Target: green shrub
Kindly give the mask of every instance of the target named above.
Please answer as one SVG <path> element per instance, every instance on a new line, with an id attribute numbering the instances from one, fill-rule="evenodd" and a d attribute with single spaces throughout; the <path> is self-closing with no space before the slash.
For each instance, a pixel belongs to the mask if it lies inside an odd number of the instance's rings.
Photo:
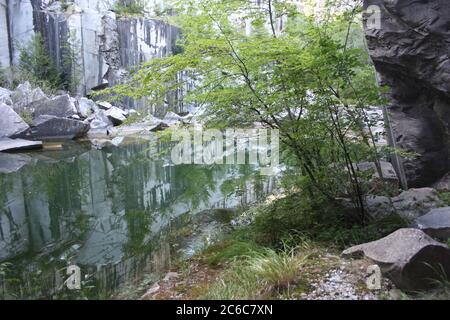
<path id="1" fill-rule="evenodd" d="M 439 192 L 439 196 L 442 201 L 443 201 L 446 206 L 450 206 L 450 192 L 446 191 L 444 192 Z"/>
<path id="2" fill-rule="evenodd" d="M 341 248 L 351 245 L 376 240 L 387 235 L 400 228 L 407 226 L 407 222 L 397 215 L 390 215 L 378 220 L 374 220 L 366 225 L 362 225 L 352 222 L 356 214 L 350 210 L 341 207 L 337 204 L 323 201 L 315 203 L 297 193 L 260 209 L 255 218 L 254 223 L 250 226 L 252 237 L 260 244 L 279 247 L 288 240 L 292 244 L 305 239 L 335 245 Z"/>
<path id="3" fill-rule="evenodd" d="M 227 239 L 210 246 L 204 250 L 203 254 L 207 263 L 212 266 L 216 266 L 223 263 L 231 261 L 237 258 L 245 256 L 249 256 L 260 251 L 261 251 L 261 247 L 252 242 L 231 239 Z"/>
<path id="4" fill-rule="evenodd" d="M 118 16 L 122 16 L 125 17 L 130 16 L 143 15 L 144 13 L 145 5 L 143 1 L 137 0 L 119 0 L 115 5 L 115 11 Z"/>
<path id="5" fill-rule="evenodd" d="M 31 40 L 29 43 L 18 49 L 20 50 L 19 63 L 17 67 L 16 82 L 29 81 L 34 86 L 38 86 L 44 89 L 52 90 L 56 90 L 64 88 L 64 81 L 62 73 L 60 73 L 46 50 L 42 36 L 38 32 Z"/>

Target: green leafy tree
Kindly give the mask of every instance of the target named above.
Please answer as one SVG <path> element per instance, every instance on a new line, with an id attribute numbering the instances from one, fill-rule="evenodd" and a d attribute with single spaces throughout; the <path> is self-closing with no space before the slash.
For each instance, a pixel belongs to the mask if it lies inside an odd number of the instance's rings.
<path id="1" fill-rule="evenodd" d="M 60 89 L 64 87 L 64 79 L 46 50 L 44 41 L 41 35 L 37 33 L 28 44 L 20 48 L 20 55 L 17 70 L 19 74 L 16 78 L 16 81 L 20 81 L 27 80 L 35 86 L 39 86 L 45 89 L 50 90 Z"/>
<path id="2" fill-rule="evenodd" d="M 144 14 L 145 5 L 143 1 L 137 0 L 119 0 L 115 5 L 115 10 L 118 15 L 123 16 L 129 16 L 140 15 Z"/>
<path id="3" fill-rule="evenodd" d="M 367 106 L 380 104 L 380 93 L 375 80 L 373 68 L 365 51 L 352 41 L 358 26 L 355 22 L 360 11 L 359 6 L 347 7 L 336 1 L 330 3 L 327 11 L 318 16 L 302 14 L 291 2 L 279 0 L 263 0 L 258 4 L 245 0 L 207 0 L 203 1 L 180 1 L 174 5 L 177 13 L 172 22 L 178 25 L 184 32 L 178 43 L 181 49 L 177 55 L 149 61 L 126 83 L 112 89 L 107 92 L 137 98 L 146 97 L 155 104 L 162 104 L 166 94 L 185 84 L 174 80 L 183 71 L 186 81 L 193 81 L 198 84 L 188 94 L 187 100 L 205 107 L 207 124 L 216 127 L 252 125 L 256 120 L 269 128 L 279 129 L 286 158 L 299 167 L 301 190 L 312 199 L 320 198 L 331 201 L 342 196 L 351 196 L 360 211 L 360 222 L 366 222 L 364 206 L 364 187 L 354 163 L 365 159 L 375 162 L 379 170 L 379 158 L 367 113 Z"/>

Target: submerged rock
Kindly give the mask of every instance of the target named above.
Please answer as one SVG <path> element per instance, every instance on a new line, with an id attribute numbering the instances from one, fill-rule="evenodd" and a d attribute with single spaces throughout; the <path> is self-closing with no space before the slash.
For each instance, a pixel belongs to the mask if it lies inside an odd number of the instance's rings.
<path id="1" fill-rule="evenodd" d="M 447 245 L 437 242 L 420 230 L 416 229 L 400 229 L 384 238 L 376 241 L 352 247 L 343 252 L 343 257 L 354 258 L 367 258 L 379 265 L 382 271 L 387 277 L 391 279 L 398 288 L 409 291 L 427 289 L 433 286 L 433 280 L 442 279 L 443 275 L 450 276 L 450 251 Z"/>
<path id="2" fill-rule="evenodd" d="M 7 174 L 19 171 L 20 169 L 29 163 L 32 162 L 32 158 L 26 155 L 19 154 L 15 154 L 1 153 L 0 151 L 0 173 L 4 173 Z M 1 144 L 1 139 L 0 141 L 0 146 Z"/>
<path id="3" fill-rule="evenodd" d="M 427 214 L 416 219 L 414 223 L 414 226 L 420 229 L 429 235 L 433 237 L 438 238 L 445 241 L 450 239 L 450 207 L 446 207 L 442 208 L 437 208 L 432 210 Z"/>
<path id="4" fill-rule="evenodd" d="M 66 118 L 62 118 L 53 116 L 40 116 L 34 120 L 32 126 L 27 130 L 15 136 L 19 138 L 34 139 L 72 139 L 79 138 L 83 136 L 88 132 L 89 128 L 89 124 L 76 120 Z"/>
<path id="5" fill-rule="evenodd" d="M 23 120 L 12 108 L 5 104 L 0 102 L 0 137 L 9 137 L 26 130 L 30 127 Z"/>
<path id="6" fill-rule="evenodd" d="M 103 101 L 99 101 L 101 102 L 97 102 L 98 107 L 103 110 L 108 110 L 112 108 L 113 107 L 111 103 Z"/>
<path id="7" fill-rule="evenodd" d="M 38 149 L 42 148 L 42 142 L 40 141 L 30 141 L 22 139 L 21 139 L 0 138 L 0 152 L 10 152 L 27 150 Z"/>

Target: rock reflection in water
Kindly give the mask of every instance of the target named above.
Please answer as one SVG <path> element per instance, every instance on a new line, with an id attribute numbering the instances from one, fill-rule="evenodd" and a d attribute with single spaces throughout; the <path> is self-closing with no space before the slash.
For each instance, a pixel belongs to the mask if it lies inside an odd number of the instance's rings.
<path id="1" fill-rule="evenodd" d="M 179 230 L 191 223 L 190 218 L 213 208 L 233 208 L 249 204 L 267 195 L 273 189 L 274 179 L 258 175 L 258 171 L 250 166 L 208 166 L 190 165 L 172 166 L 166 156 L 160 155 L 171 146 L 144 140 L 136 140 L 127 138 L 119 147 L 109 145 L 101 150 L 93 149 L 80 145 L 65 145 L 62 151 L 44 151 L 25 156 L 29 158 L 25 165 L 0 172 L 0 298 L 106 298 L 121 285 L 137 278 L 143 271 L 158 274 L 168 269 L 172 256 L 183 241 L 179 238 L 188 237 Z M 83 277 L 83 290 L 74 292 L 64 289 L 65 269 L 70 263 L 81 266 Z"/>

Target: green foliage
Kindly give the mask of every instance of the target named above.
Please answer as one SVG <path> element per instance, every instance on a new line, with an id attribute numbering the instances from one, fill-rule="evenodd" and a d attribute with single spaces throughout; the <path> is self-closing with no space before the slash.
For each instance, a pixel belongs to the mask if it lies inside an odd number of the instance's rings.
<path id="1" fill-rule="evenodd" d="M 19 114 L 22 119 L 28 124 L 31 125 L 33 121 L 33 114 L 30 110 L 26 109 L 23 109 Z"/>
<path id="2" fill-rule="evenodd" d="M 443 192 L 439 192 L 439 198 L 443 201 L 446 206 L 450 206 L 450 192 L 446 191 L 441 191 Z"/>
<path id="3" fill-rule="evenodd" d="M 145 6 L 144 1 L 136 0 L 120 0 L 116 2 L 115 7 L 115 11 L 118 16 L 127 17 L 139 15 L 143 15 L 144 13 Z"/>
<path id="4" fill-rule="evenodd" d="M 5 69 L 0 65 L 0 87 L 9 87 L 9 81 L 8 81 L 6 73 L 7 73 Z"/>
<path id="5" fill-rule="evenodd" d="M 58 68 L 48 52 L 41 34 L 37 33 L 28 43 L 18 48 L 20 52 L 18 65 L 13 67 L 8 70 L 2 70 L 0 73 L 0 85 L 12 88 L 23 82 L 28 81 L 35 87 L 40 87 L 44 92 L 53 93 L 59 90 L 66 90 L 73 93 L 77 92 L 81 80 L 79 59 L 80 45 L 74 34 L 69 34 L 66 42 L 61 49 L 61 66 Z M 7 72 L 12 76 L 6 77 Z"/>
<path id="6" fill-rule="evenodd" d="M 228 239 L 215 244 L 210 246 L 202 252 L 203 256 L 204 256 L 207 263 L 212 266 L 216 266 L 233 260 L 237 258 L 245 256 L 249 256 L 257 253 L 261 251 L 261 247 L 250 241 L 244 241 L 233 239 Z"/>
<path id="7" fill-rule="evenodd" d="M 294 194 L 283 199 L 276 201 L 269 205 L 261 207 L 256 215 L 254 222 L 248 231 L 257 242 L 264 245 L 279 247 L 288 241 L 293 245 L 306 239 L 317 242 L 344 248 L 348 246 L 376 240 L 387 235 L 400 228 L 408 226 L 406 222 L 400 217 L 396 215 L 391 215 L 363 226 L 351 222 L 355 217 L 355 212 L 327 202 L 313 202 L 299 194 Z"/>
<path id="8" fill-rule="evenodd" d="M 42 36 L 38 32 L 31 40 L 31 42 L 20 48 L 20 56 L 17 71 L 16 82 L 29 81 L 34 86 L 38 86 L 48 91 L 60 89 L 64 87 L 64 80 L 62 74 L 60 73 L 46 50 Z"/>
<path id="9" fill-rule="evenodd" d="M 380 157 L 376 149 L 376 138 L 373 134 L 368 120 L 366 106 L 381 104 L 380 91 L 376 85 L 373 67 L 361 45 L 350 41 L 360 28 L 355 22 L 358 10 L 341 8 L 337 11 L 330 7 L 324 18 L 308 16 L 297 11 L 295 6 L 279 0 L 262 1 L 266 9 L 251 6 L 247 0 L 208 0 L 204 1 L 180 1 L 175 6 L 178 15 L 172 19 L 184 32 L 178 44 L 182 50 L 176 55 L 152 60 L 144 65 L 128 82 L 105 92 L 136 98 L 147 97 L 148 101 L 155 104 L 163 103 L 167 93 L 176 90 L 185 84 L 174 80 L 180 72 L 198 85 L 188 93 L 187 100 L 208 108 L 204 116 L 208 126 L 221 127 L 252 125 L 256 121 L 264 124 L 269 128 L 279 129 L 285 157 L 291 160 L 301 173 L 300 186 L 307 196 L 316 197 L 317 193 L 330 200 L 340 196 L 350 197 L 360 208 L 360 223 L 366 222 L 363 199 L 364 189 L 354 163 L 367 160 L 377 163 Z M 275 21 L 280 15 L 288 18 L 285 28 L 281 31 L 276 29 Z M 244 21 L 250 22 L 252 34 L 246 33 Z"/>

